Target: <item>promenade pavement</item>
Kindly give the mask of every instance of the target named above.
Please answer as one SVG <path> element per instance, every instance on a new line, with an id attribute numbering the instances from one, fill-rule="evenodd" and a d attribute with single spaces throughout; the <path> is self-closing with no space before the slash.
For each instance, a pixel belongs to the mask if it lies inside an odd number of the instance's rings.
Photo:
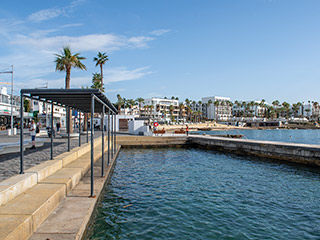
<path id="1" fill-rule="evenodd" d="M 40 163 L 45 161 L 50 160 L 50 148 L 51 144 L 50 140 L 47 136 L 38 137 L 38 139 L 44 141 L 44 145 L 35 149 L 26 149 L 24 153 L 24 169 L 30 168 Z M 12 153 L 0 155 L 0 181 L 4 180 L 19 173 L 20 169 L 20 152 L 15 152 L 17 153 Z M 54 139 L 53 156 L 55 157 L 67 151 L 67 138 L 62 138 L 58 136 Z M 0 143 L 13 142 L 19 142 L 19 135 L 15 136 L 0 136 Z M 71 138 L 70 145 L 71 149 L 79 146 L 79 141 L 78 137 L 74 138 Z M 87 136 L 82 134 L 81 139 L 81 143 L 86 143 Z M 101 131 L 95 131 L 94 138 L 101 136 Z M 29 134 L 25 134 L 23 139 L 28 139 L 30 138 Z M 89 142 L 90 140 L 90 134 L 89 136 Z"/>

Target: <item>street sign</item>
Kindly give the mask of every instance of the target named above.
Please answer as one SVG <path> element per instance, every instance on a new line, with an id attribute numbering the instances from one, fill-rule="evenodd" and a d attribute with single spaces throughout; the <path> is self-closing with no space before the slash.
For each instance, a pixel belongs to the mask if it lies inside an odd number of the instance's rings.
<path id="1" fill-rule="evenodd" d="M 153 126 L 154 124 L 154 127 L 158 127 L 159 125 L 159 123 L 158 122 L 154 122 Z"/>

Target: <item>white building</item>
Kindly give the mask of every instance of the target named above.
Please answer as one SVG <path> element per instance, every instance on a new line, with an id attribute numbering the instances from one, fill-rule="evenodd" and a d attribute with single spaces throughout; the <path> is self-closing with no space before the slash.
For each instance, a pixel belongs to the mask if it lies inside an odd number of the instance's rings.
<path id="1" fill-rule="evenodd" d="M 6 87 L 1 87 L 0 90 L 0 127 L 8 127 L 10 126 L 11 118 L 11 96 L 8 92 Z M 16 123 L 17 122 L 16 117 L 19 117 L 20 105 L 20 97 L 16 96 L 13 96 L 13 109 L 14 123 Z"/>
<path id="2" fill-rule="evenodd" d="M 232 112 L 231 99 L 228 97 L 223 97 L 213 96 L 211 97 L 204 97 L 202 98 L 202 102 L 206 107 L 205 111 L 203 111 L 205 115 L 204 116 L 210 120 L 227 120 L 231 118 L 232 116 Z M 210 99 L 211 101 L 210 105 L 209 103 Z"/>
<path id="3" fill-rule="evenodd" d="M 238 105 L 235 103 L 233 104 L 232 109 L 232 115 L 238 117 L 246 116 L 247 117 L 263 117 L 266 109 L 265 107 L 261 106 L 261 101 L 239 101 L 239 105 Z"/>
<path id="4" fill-rule="evenodd" d="M 144 117 L 149 117 L 154 120 L 161 122 L 171 122 L 174 120 L 178 121 L 179 117 L 179 102 L 180 101 L 176 100 L 161 98 L 152 98 L 148 99 L 144 99 L 146 100 L 142 103 L 142 109 L 141 116 Z"/>
<path id="5" fill-rule="evenodd" d="M 32 100 L 31 103 L 31 110 L 33 111 L 34 115 L 38 117 L 41 124 L 44 127 L 51 124 L 51 104 L 49 104 L 42 102 L 34 100 Z M 58 121 L 61 123 L 61 127 L 65 127 L 66 123 L 66 109 L 63 107 L 58 106 L 54 105 L 54 126 Z"/>

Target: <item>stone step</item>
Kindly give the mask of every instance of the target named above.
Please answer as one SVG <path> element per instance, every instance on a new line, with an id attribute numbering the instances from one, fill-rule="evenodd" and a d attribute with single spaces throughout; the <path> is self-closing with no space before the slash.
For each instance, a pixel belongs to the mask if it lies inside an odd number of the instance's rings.
<path id="1" fill-rule="evenodd" d="M 16 197 L 43 180 L 45 178 L 56 172 L 58 170 L 82 156 L 90 151 L 91 147 L 89 142 L 79 147 L 73 149 L 69 152 L 66 152 L 56 157 L 52 160 L 44 162 L 25 171 L 25 174 L 17 175 L 0 182 L 0 207 Z M 94 147 L 95 147 L 101 144 L 102 140 L 101 138 L 97 138 L 94 142 Z"/>
<path id="2" fill-rule="evenodd" d="M 101 177 L 101 159 L 96 162 L 94 169 L 94 192 L 95 198 L 88 197 L 90 192 L 90 172 L 82 178 L 80 182 L 68 195 L 61 203 L 33 234 L 30 240 L 42 240 L 46 239 L 59 240 L 66 239 L 64 240 L 75 239 L 73 240 L 83 239 L 93 212 L 105 184 L 111 176 L 112 171 L 116 161 L 117 155 L 120 149 L 119 145 L 116 153 L 113 159 L 110 159 L 110 165 L 105 167 L 105 177 Z"/>
<path id="3" fill-rule="evenodd" d="M 25 173 L 35 175 L 37 180 L 41 178 L 41 182 L 36 182 L 36 184 L 2 206 L 0 208 L 0 239 L 28 239 L 31 235 L 59 204 L 66 195 L 79 183 L 81 179 L 88 171 L 90 167 L 90 151 L 81 156 L 57 170 L 47 170 L 47 171 L 55 172 L 49 175 L 44 169 L 49 166 L 46 166 L 45 162 L 42 167 L 35 166 L 32 171 L 39 170 L 36 172 Z M 102 156 L 102 152 L 101 145 L 95 144 L 95 152 L 94 156 L 95 162 Z M 57 165 L 63 165 L 63 159 L 57 160 L 47 161 Z M 108 150 L 106 146 L 104 150 Z"/>

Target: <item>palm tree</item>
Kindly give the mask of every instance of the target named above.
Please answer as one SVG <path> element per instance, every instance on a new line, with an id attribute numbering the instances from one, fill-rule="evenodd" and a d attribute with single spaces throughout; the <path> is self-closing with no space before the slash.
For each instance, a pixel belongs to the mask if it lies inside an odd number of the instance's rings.
<path id="1" fill-rule="evenodd" d="M 183 115 L 185 107 L 183 103 L 180 103 L 179 106 L 179 117 L 181 120 L 182 118 L 184 122 L 184 115 L 183 117 L 184 113 Z"/>
<path id="2" fill-rule="evenodd" d="M 174 110 L 174 106 L 172 105 L 170 105 L 169 108 L 169 112 L 171 116 L 171 121 L 174 117 L 173 114 Z"/>
<path id="3" fill-rule="evenodd" d="M 30 100 L 26 99 L 24 99 L 24 111 L 26 112 L 30 112 L 31 108 L 31 104 Z"/>
<path id="4" fill-rule="evenodd" d="M 314 114 L 313 114 L 316 119 L 316 121 L 318 121 L 319 113 L 319 103 L 315 101 L 314 103 L 313 101 Z"/>
<path id="5" fill-rule="evenodd" d="M 104 88 L 102 84 L 102 80 L 101 75 L 100 73 L 93 73 L 92 79 L 92 83 L 91 88 L 94 89 L 99 89 L 103 92 L 105 91 Z"/>
<path id="6" fill-rule="evenodd" d="M 70 47 L 66 46 L 68 47 L 64 47 L 61 53 L 61 55 L 59 54 L 55 54 L 56 58 L 57 57 L 55 61 L 56 65 L 56 71 L 66 71 L 65 86 L 66 89 L 70 89 L 70 84 L 71 68 L 78 68 L 82 70 L 86 70 L 86 66 L 80 61 L 87 59 L 78 55 L 80 55 L 80 53 L 72 54 Z M 69 121 L 69 129 L 72 134 L 73 131 L 73 126 L 72 121 Z M 69 109 L 68 116 L 69 114 L 69 119 L 72 119 L 71 111 Z"/>
<path id="7" fill-rule="evenodd" d="M 70 47 L 64 47 L 62 53 L 61 51 L 61 55 L 59 54 L 55 54 L 57 57 L 55 61 L 56 65 L 56 71 L 66 71 L 65 86 L 66 89 L 70 89 L 70 84 L 71 68 L 78 68 L 82 70 L 86 70 L 86 66 L 80 61 L 87 59 L 78 55 L 81 53 L 77 53 L 73 55 L 70 49 Z"/>
<path id="8" fill-rule="evenodd" d="M 292 109 L 294 113 L 294 116 L 297 117 L 298 113 L 298 112 L 300 108 L 299 104 L 298 103 L 296 104 L 292 104 Z"/>
<path id="9" fill-rule="evenodd" d="M 136 99 L 136 103 L 137 101 L 139 105 L 139 115 L 141 118 L 141 105 L 144 101 L 144 99 L 140 97 Z"/>
<path id="10" fill-rule="evenodd" d="M 124 101 L 120 95 L 121 94 L 117 94 L 117 96 L 118 102 L 117 100 L 118 108 L 118 113 L 121 114 L 121 108 L 124 103 Z"/>
<path id="11" fill-rule="evenodd" d="M 192 110 L 190 106 L 188 104 L 186 107 L 187 115 L 190 122 L 191 120 Z"/>
<path id="12" fill-rule="evenodd" d="M 220 103 L 217 99 L 216 101 L 213 102 L 215 103 L 213 103 L 216 108 L 216 112 L 215 117 L 216 119 L 214 120 L 217 120 L 218 110 L 218 106 L 219 108 Z"/>
<path id="13" fill-rule="evenodd" d="M 107 61 L 109 60 L 107 55 L 105 54 L 107 53 L 103 53 L 99 52 L 98 53 L 97 57 L 94 57 L 93 61 L 97 62 L 96 63 L 96 68 L 99 64 L 100 68 L 101 79 L 101 83 L 102 87 L 104 85 L 103 80 L 103 66 L 106 62 Z"/>
<path id="14" fill-rule="evenodd" d="M 132 109 L 135 104 L 136 106 L 136 100 L 132 99 L 128 99 L 127 102 L 128 105 L 131 113 L 132 113 Z"/>

